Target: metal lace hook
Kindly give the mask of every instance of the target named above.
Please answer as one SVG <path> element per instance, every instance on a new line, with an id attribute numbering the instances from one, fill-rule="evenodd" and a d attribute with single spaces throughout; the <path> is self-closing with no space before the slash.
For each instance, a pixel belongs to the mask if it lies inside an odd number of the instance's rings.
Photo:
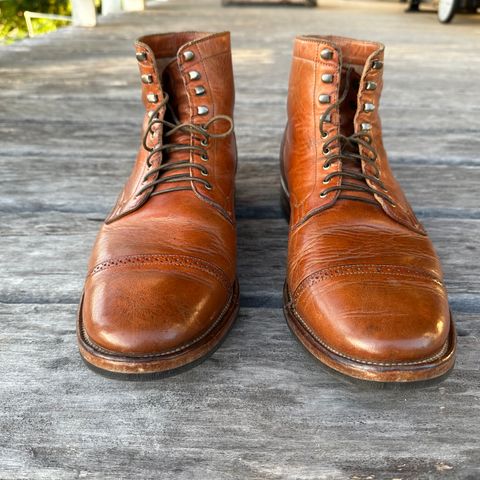
<path id="1" fill-rule="evenodd" d="M 163 93 L 163 98 L 159 105 L 151 112 L 149 122 L 142 140 L 142 145 L 144 149 L 150 152 L 154 149 L 150 148 L 147 143 L 148 134 L 152 132 L 152 128 L 157 122 L 162 124 L 166 121 L 157 118 L 159 111 L 167 105 L 169 100 L 169 97 L 167 93 Z"/>

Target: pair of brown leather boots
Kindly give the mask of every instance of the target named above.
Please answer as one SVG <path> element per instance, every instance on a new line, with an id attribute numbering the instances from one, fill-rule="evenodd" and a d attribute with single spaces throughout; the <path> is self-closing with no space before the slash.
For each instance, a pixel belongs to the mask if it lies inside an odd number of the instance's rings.
<path id="1" fill-rule="evenodd" d="M 304 346 L 323 363 L 349 377 L 382 382 L 408 382 L 443 377 L 454 365 L 456 337 L 437 254 L 390 171 L 383 144 L 378 110 L 382 81 L 384 47 L 378 43 L 338 37 L 302 36 L 295 39 L 288 97 L 288 121 L 281 149 L 281 179 L 284 202 L 290 218 L 287 277 L 284 292 L 284 310 L 288 325 Z M 188 32 L 146 36 L 136 41 L 136 56 L 140 70 L 145 108 L 142 142 L 133 171 L 98 236 L 91 258 L 78 319 L 78 341 L 83 359 L 101 371 L 128 375 L 165 373 L 196 363 L 214 351 L 232 326 L 239 308 L 239 288 L 236 276 L 236 233 L 234 203 L 234 178 L 237 160 L 233 124 L 234 90 L 229 33 Z"/>

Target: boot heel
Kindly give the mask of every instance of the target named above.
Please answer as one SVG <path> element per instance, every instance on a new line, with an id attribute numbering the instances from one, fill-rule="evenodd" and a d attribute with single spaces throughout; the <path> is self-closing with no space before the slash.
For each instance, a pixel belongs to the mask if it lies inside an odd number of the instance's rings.
<path id="1" fill-rule="evenodd" d="M 291 211 L 289 199 L 287 194 L 284 189 L 283 184 L 280 188 L 280 204 L 283 215 L 286 221 L 289 222 L 290 220 L 290 215 Z"/>
<path id="2" fill-rule="evenodd" d="M 280 206 L 284 217 L 289 224 L 290 220 L 291 210 L 290 204 L 288 190 L 285 179 L 284 170 L 284 164 L 283 157 L 285 137 L 285 132 L 282 141 L 280 151 Z"/>

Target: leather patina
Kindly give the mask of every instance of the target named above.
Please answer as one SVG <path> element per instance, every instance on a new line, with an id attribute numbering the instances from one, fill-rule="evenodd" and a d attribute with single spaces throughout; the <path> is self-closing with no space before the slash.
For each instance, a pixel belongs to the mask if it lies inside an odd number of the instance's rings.
<path id="1" fill-rule="evenodd" d="M 282 185 L 290 218 L 287 277 L 285 288 L 285 313 L 290 327 L 307 349 L 326 365 L 348 376 L 372 381 L 403 382 L 432 379 L 448 372 L 454 365 L 456 339 L 439 259 L 424 229 L 415 216 L 390 168 L 383 144 L 379 110 L 383 78 L 384 46 L 378 43 L 339 37 L 302 36 L 295 39 L 288 95 L 288 121 L 281 150 Z"/>
<path id="2" fill-rule="evenodd" d="M 234 179 L 236 167 L 236 148 L 233 130 L 234 88 L 229 33 L 182 32 L 144 36 L 134 43 L 142 82 L 142 96 L 146 111 L 142 127 L 142 142 L 131 174 L 112 211 L 98 234 L 90 259 L 78 323 L 78 337 L 81 354 L 88 363 L 103 371 L 132 374 L 169 372 L 194 363 L 213 351 L 231 327 L 238 310 L 238 284 L 236 278 L 236 224 L 234 210 Z"/>

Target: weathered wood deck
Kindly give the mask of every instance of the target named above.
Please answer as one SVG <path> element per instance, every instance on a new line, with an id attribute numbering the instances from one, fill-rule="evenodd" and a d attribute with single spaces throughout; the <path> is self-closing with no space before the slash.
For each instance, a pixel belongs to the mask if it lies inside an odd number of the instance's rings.
<path id="1" fill-rule="evenodd" d="M 176 479 L 180 480 L 277 479 L 480 479 L 480 390 L 479 349 L 480 279 L 478 263 L 480 251 L 480 55 L 479 18 L 459 15 L 449 27 L 438 25 L 435 15 L 404 15 L 399 4 L 323 1 L 317 10 L 297 8 L 220 8 L 214 0 L 175 0 L 140 13 L 110 17 L 93 30 L 66 29 L 0 50 L 0 237 L 0 479 Z M 442 385 L 415 390 L 369 390 L 344 384 L 324 371 L 294 340 L 284 321 L 280 305 L 288 230 L 279 209 L 277 154 L 285 117 L 285 103 L 292 39 L 296 33 L 335 33 L 383 41 L 387 46 L 386 81 L 382 109 L 385 138 L 395 172 L 432 237 L 443 262 L 451 303 L 460 332 L 458 362 L 454 372 Z M 240 159 L 238 178 L 239 264 L 242 295 L 240 318 L 224 345 L 205 363 L 182 375 L 151 383 L 126 383 L 104 379 L 85 368 L 76 350 L 75 316 L 89 252 L 98 229 L 129 172 L 138 144 L 141 113 L 138 73 L 131 42 L 141 34 L 185 29 L 232 30 L 237 94 L 236 124 Z"/>

